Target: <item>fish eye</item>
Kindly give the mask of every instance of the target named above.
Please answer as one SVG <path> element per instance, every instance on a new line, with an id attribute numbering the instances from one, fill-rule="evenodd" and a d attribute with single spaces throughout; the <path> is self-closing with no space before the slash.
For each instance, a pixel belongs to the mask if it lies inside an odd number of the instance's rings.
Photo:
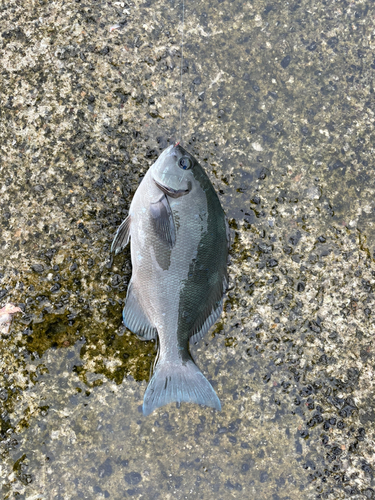
<path id="1" fill-rule="evenodd" d="M 187 170 L 191 168 L 192 164 L 191 160 L 187 157 L 181 157 L 178 162 L 179 166 L 184 170 Z"/>

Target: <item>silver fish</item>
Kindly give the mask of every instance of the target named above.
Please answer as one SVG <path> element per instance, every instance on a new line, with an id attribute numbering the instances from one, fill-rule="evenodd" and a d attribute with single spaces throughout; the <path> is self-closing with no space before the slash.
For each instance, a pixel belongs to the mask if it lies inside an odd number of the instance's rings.
<path id="1" fill-rule="evenodd" d="M 145 393 L 143 405 L 143 414 L 148 415 L 157 408 L 172 402 L 193 402 L 221 410 L 221 404 L 214 390 L 194 362 L 189 352 L 189 342 L 195 342 L 202 338 L 216 321 L 222 312 L 224 294 L 227 288 L 227 261 L 229 241 L 229 234 L 224 212 L 217 195 L 207 175 L 196 159 L 177 144 L 165 149 L 155 163 L 150 167 L 138 188 L 131 203 L 128 217 L 123 222 L 115 235 L 111 250 L 118 254 L 131 241 L 132 276 L 128 289 L 123 314 L 124 325 L 143 340 L 159 339 L 159 349 L 154 372 Z"/>

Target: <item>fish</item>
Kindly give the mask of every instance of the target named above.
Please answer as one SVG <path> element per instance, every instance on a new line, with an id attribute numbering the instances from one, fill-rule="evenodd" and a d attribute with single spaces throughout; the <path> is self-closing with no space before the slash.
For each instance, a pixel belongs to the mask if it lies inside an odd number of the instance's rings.
<path id="1" fill-rule="evenodd" d="M 111 249 L 116 255 L 130 242 L 132 272 L 123 309 L 123 321 L 125 326 L 142 340 L 155 339 L 159 344 L 152 377 L 146 389 L 143 404 L 143 414 L 147 416 L 155 410 L 169 403 L 191 402 L 221 410 L 221 403 L 214 389 L 195 363 L 190 353 L 189 345 L 200 340 L 221 315 L 225 293 L 228 287 L 227 261 L 230 241 L 227 221 L 218 196 L 207 174 L 195 158 L 180 145 L 176 144 L 165 149 L 146 173 L 138 187 L 131 202 L 128 215 L 116 232 Z"/>

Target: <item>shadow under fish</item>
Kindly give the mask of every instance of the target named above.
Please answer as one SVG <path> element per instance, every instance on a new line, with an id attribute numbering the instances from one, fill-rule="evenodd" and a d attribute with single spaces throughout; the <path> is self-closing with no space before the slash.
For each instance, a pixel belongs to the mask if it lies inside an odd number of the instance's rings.
<path id="1" fill-rule="evenodd" d="M 191 402 L 205 405 L 220 410 L 221 404 L 213 388 L 194 362 L 189 352 L 189 342 L 196 342 L 205 335 L 221 314 L 228 281 L 227 268 L 229 233 L 224 213 L 217 195 L 207 175 L 196 159 L 178 145 L 166 148 L 146 174 L 136 192 L 130 206 L 129 215 L 117 230 L 111 250 L 118 254 L 131 241 L 132 275 L 123 312 L 124 325 L 143 340 L 159 339 L 159 347 L 155 369 L 144 396 L 143 413 L 147 416 L 157 408 L 172 402 Z"/>

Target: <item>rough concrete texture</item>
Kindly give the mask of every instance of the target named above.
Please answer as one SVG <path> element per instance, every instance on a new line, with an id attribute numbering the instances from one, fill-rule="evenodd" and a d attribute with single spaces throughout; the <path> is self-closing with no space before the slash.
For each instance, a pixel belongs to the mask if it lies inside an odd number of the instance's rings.
<path id="1" fill-rule="evenodd" d="M 28 1 L 11 0 L 1 3 L 0 74 L 1 124 L 0 169 L 0 308 L 11 302 L 23 309 L 0 339 L 1 499 L 147 498 L 152 499 L 363 499 L 375 498 L 374 468 L 374 189 L 374 2 L 292 0 L 288 2 L 186 1 L 182 133 L 183 145 L 202 163 L 219 193 L 231 226 L 230 287 L 221 321 L 192 351 L 223 403 L 222 413 L 188 404 L 162 408 L 146 419 L 139 411 L 156 348 L 152 342 L 141 342 L 121 326 L 121 311 L 131 271 L 128 250 L 114 259 L 108 254 L 114 232 L 127 213 L 133 193 L 148 167 L 169 143 L 179 139 L 181 7 L 180 2 Z"/>

